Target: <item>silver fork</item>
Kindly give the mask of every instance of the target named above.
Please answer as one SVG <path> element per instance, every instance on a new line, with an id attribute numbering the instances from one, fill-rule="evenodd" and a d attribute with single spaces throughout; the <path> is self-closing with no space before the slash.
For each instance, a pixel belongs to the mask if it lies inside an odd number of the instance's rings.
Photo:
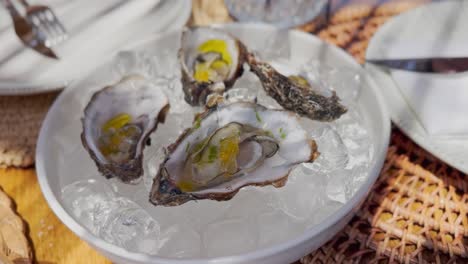
<path id="1" fill-rule="evenodd" d="M 44 39 L 42 31 L 38 28 L 30 23 L 25 17 L 21 15 L 16 7 L 11 0 L 2 0 L 2 2 L 7 10 L 8 10 L 13 21 L 14 31 L 15 29 L 16 34 L 23 43 L 25 45 L 42 54 L 51 58 L 58 59 L 58 58 L 52 50 L 44 44 Z"/>
<path id="2" fill-rule="evenodd" d="M 67 32 L 64 26 L 58 19 L 52 10 L 52 9 L 47 6 L 41 5 L 31 5 L 25 0 L 18 0 L 26 9 L 26 20 L 39 29 L 42 34 L 38 34 L 43 38 L 44 45 L 50 48 L 58 44 L 67 39 Z"/>

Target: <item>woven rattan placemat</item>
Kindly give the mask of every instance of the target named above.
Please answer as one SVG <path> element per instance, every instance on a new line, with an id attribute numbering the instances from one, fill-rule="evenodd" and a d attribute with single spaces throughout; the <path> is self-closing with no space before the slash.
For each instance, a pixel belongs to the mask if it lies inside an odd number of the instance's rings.
<path id="1" fill-rule="evenodd" d="M 364 204 L 355 217 L 351 220 L 349 224 L 324 246 L 301 259 L 303 264 L 316 263 L 392 263 L 396 262 L 409 263 L 468 263 L 468 222 L 467 218 L 468 204 L 468 180 L 467 176 L 451 168 L 417 146 L 405 136 L 398 131 L 394 130 L 384 167 L 378 180 Z"/>
<path id="2" fill-rule="evenodd" d="M 35 146 L 39 130 L 46 113 L 57 95 L 56 91 L 55 93 L 26 96 L 0 96 L 0 167 L 6 167 L 10 166 L 21 167 L 27 167 L 34 164 L 34 160 Z"/>
<path id="3" fill-rule="evenodd" d="M 301 259 L 301 263 L 389 263 L 396 262 L 419 263 L 468 263 L 468 177 L 441 162 L 420 148 L 396 129 L 393 129 L 391 144 L 382 173 L 373 190 L 361 209 L 349 224 L 329 242 L 319 249 Z M 0 126 L 0 166 L 30 166 L 33 162 L 34 149 L 38 129 L 47 110 L 57 93 L 22 97 L 0 97 Z M 301 28 L 313 32 L 323 39 L 343 48 L 352 54 L 358 61 L 362 62 L 368 42 L 379 26 L 393 16 L 418 5 L 425 1 L 410 0 L 386 3 L 378 6 L 362 4 L 342 7 L 332 16 L 328 25 L 324 27 L 314 22 Z M 221 0 L 195 0 L 193 6 L 192 24 L 222 23 L 231 20 Z"/>
<path id="4" fill-rule="evenodd" d="M 468 263 L 468 177 L 443 163 L 416 145 L 399 131 L 394 129 L 385 165 L 377 182 L 361 209 L 348 225 L 329 242 L 316 251 L 301 259 L 303 264 L 316 263 L 391 263 L 395 262 L 412 263 Z M 400 1 L 387 3 L 377 6 L 363 4 L 344 7 L 335 13 L 326 27 L 314 31 L 319 37 L 346 50 L 362 63 L 365 57 L 365 52 L 370 39 L 380 26 L 393 16 L 417 6 L 428 1 Z"/>

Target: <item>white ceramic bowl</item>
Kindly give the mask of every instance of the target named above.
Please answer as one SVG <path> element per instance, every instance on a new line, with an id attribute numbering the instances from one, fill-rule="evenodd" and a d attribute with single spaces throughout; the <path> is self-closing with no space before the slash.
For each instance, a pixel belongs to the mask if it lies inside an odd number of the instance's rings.
<path id="1" fill-rule="evenodd" d="M 79 81 L 64 90 L 52 106 L 44 122 L 40 132 L 36 155 L 36 167 L 40 185 L 44 195 L 50 206 L 62 222 L 81 238 L 110 259 L 118 263 L 251 263 L 288 263 L 296 260 L 322 245 L 341 229 L 351 218 L 364 200 L 382 168 L 389 141 L 390 127 L 390 121 L 382 99 L 377 90 L 379 88 L 368 76 L 364 75 L 363 82 L 363 87 L 358 99 L 360 109 L 364 116 L 365 124 L 370 133 L 374 156 L 370 168 L 368 177 L 353 197 L 344 205 L 322 222 L 306 230 L 301 234 L 285 242 L 266 248 L 244 254 L 206 259 L 193 259 L 189 260 L 171 259 L 137 253 L 132 253 L 109 243 L 94 235 L 78 222 L 65 210 L 61 197 L 60 177 L 54 168 L 58 161 L 56 147 L 53 140 L 53 131 L 61 128 L 63 124 L 64 113 L 73 103 L 73 99 L 80 96 Z M 280 34 L 289 39 L 291 49 L 290 53 L 292 60 L 305 61 L 314 58 L 322 60 L 328 64 L 337 65 L 359 69 L 359 65 L 345 52 L 320 40 L 312 35 L 297 31 L 292 31 L 288 34 Z M 266 43 L 268 38 L 275 29 L 268 26 L 253 24 L 247 25 L 233 24 L 223 26 L 249 45 L 257 43 Z M 150 49 L 155 47 L 169 49 L 176 48 L 174 43 L 161 43 L 162 36 L 153 36 L 132 46 L 132 49 Z"/>

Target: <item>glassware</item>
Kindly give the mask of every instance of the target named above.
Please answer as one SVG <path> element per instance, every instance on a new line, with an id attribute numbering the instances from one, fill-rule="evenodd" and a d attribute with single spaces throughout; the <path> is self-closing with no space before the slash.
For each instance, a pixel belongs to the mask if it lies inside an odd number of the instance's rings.
<path id="1" fill-rule="evenodd" d="M 243 22 L 260 22 L 272 24 L 281 28 L 288 28 L 304 24 L 311 21 L 324 11 L 328 6 L 330 0 L 224 0 L 230 14 L 237 20 Z"/>

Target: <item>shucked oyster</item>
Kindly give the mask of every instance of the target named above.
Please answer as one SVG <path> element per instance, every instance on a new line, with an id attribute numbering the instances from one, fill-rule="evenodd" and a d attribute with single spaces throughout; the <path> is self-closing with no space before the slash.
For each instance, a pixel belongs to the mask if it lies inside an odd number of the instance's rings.
<path id="1" fill-rule="evenodd" d="M 236 80 L 243 73 L 243 64 L 245 60 L 246 49 L 242 43 L 229 34 L 223 31 L 211 28 L 201 27 L 187 29 L 183 32 L 179 54 L 182 74 L 182 83 L 186 101 L 192 105 L 204 105 L 208 96 L 213 93 L 220 94 L 233 86 Z"/>
<path id="2" fill-rule="evenodd" d="M 314 120 L 325 121 L 332 121 L 338 118 L 347 111 L 346 107 L 341 104 L 340 100 L 334 91 L 331 96 L 327 97 L 314 90 L 305 79 L 297 76 L 288 77 L 281 74 L 270 65 L 268 63 L 257 60 L 252 54 L 248 54 L 246 60 L 250 67 L 252 72 L 258 76 L 261 82 L 263 87 L 269 96 L 273 97 L 282 107 Z"/>
<path id="3" fill-rule="evenodd" d="M 279 110 L 271 110 L 259 105 L 242 102 L 238 102 L 212 109 L 199 116 L 193 127 L 185 132 L 174 144 L 169 147 L 166 159 L 161 165 L 159 171 L 154 180 L 149 200 L 156 205 L 172 206 L 179 205 L 191 200 L 205 199 L 222 200 L 230 200 L 243 186 L 254 185 L 272 185 L 279 187 L 285 184 L 290 171 L 297 164 L 314 160 L 318 154 L 314 141 L 308 138 L 305 130 L 300 126 L 297 116 L 290 112 Z"/>
<path id="4" fill-rule="evenodd" d="M 108 86 L 94 94 L 85 109 L 82 120 L 83 130 L 81 136 L 82 142 L 96 164 L 100 172 L 107 178 L 116 177 L 128 183 L 140 177 L 143 171 L 142 166 L 143 149 L 149 136 L 156 129 L 158 122 L 163 122 L 169 107 L 168 100 L 162 91 L 142 77 L 135 75 L 124 78 L 116 84 Z"/>

